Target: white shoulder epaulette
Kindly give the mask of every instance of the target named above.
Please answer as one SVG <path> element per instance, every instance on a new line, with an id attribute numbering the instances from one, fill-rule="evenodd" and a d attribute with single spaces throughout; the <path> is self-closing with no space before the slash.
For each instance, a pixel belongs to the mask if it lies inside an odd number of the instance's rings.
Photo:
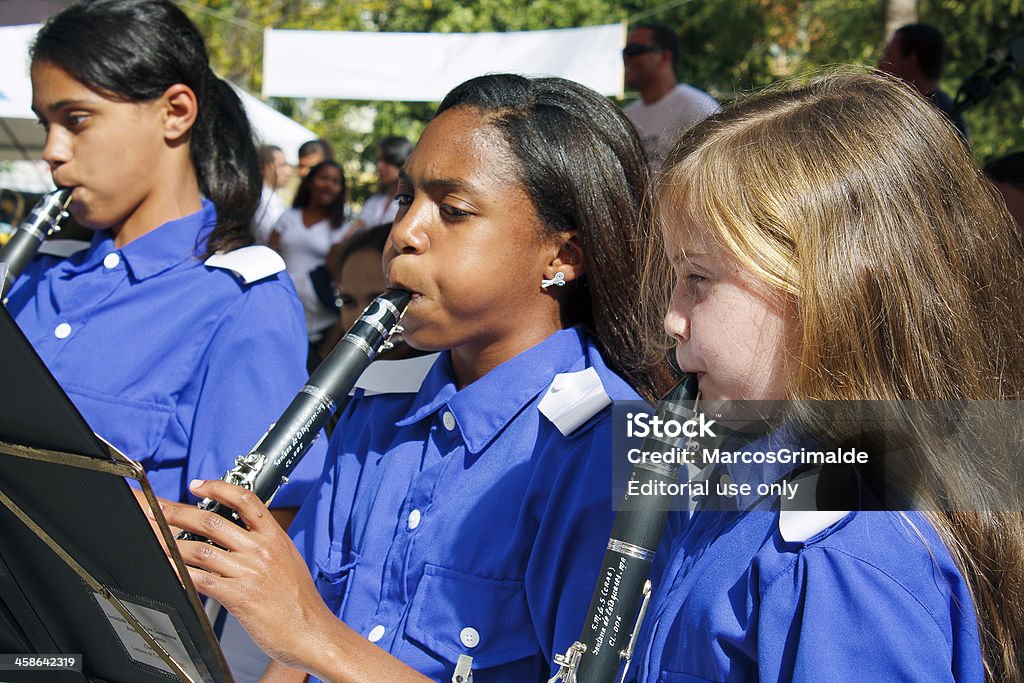
<path id="1" fill-rule="evenodd" d="M 247 285 L 286 270 L 286 266 L 282 257 L 276 252 L 268 247 L 260 245 L 253 245 L 226 252 L 218 252 L 211 256 L 205 261 L 205 265 L 235 272 Z"/>
<path id="2" fill-rule="evenodd" d="M 591 367 L 582 371 L 571 373 L 561 373 L 555 376 L 551 384 L 537 407 L 566 437 L 611 403 L 611 399 L 606 392 L 602 382 L 595 369 Z"/>
<path id="3" fill-rule="evenodd" d="M 798 486 L 792 499 L 781 497 L 780 502 L 779 532 L 784 540 L 791 543 L 803 542 L 837 523 L 848 515 L 850 511 L 815 510 L 817 484 L 819 472 L 815 471 L 797 477 L 790 482 Z"/>
<path id="4" fill-rule="evenodd" d="M 81 240 L 67 239 L 59 239 L 55 240 L 45 240 L 40 246 L 37 253 L 63 258 L 67 258 L 78 252 L 85 250 L 90 246 L 90 242 Z"/>
<path id="5" fill-rule="evenodd" d="M 397 360 L 380 360 L 371 363 L 357 380 L 353 390 L 358 389 L 364 389 L 364 395 L 407 393 L 416 393 L 420 388 L 434 362 L 439 354 L 432 354 Z"/>

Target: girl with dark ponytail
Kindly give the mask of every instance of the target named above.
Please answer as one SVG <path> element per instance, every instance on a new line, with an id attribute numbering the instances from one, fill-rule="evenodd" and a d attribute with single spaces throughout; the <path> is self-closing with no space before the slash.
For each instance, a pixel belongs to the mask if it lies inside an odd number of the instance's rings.
<path id="1" fill-rule="evenodd" d="M 124 453 L 142 463 L 158 496 L 187 501 L 190 479 L 222 476 L 236 455 L 248 451 L 304 382 L 305 335 L 302 310 L 281 258 L 265 247 L 253 246 L 251 224 L 261 189 L 260 171 L 249 121 L 233 88 L 211 72 L 203 39 L 188 18 L 169 0 L 83 0 L 55 15 L 41 29 L 31 51 L 33 108 L 48 134 L 43 154 L 58 186 L 72 189 L 70 211 L 79 224 L 96 232 L 87 248 L 60 258 L 45 246 L 12 288 L 7 307 L 94 430 Z M 315 453 L 274 504 L 294 508 L 321 466 Z"/>

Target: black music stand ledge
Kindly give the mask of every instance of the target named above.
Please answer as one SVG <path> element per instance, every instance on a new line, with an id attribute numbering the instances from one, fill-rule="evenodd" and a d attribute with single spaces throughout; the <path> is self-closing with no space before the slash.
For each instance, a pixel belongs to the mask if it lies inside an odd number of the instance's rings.
<path id="1" fill-rule="evenodd" d="M 0 682 L 45 681 L 132 683 L 179 681 L 232 683 L 231 674 L 142 468 L 95 435 L 30 345 L 6 310 L 0 305 L 0 655 L 81 655 L 81 670 L 33 670 L 0 657 Z M 165 542 L 173 548 L 173 561 L 185 585 L 177 577 L 126 479 L 137 480 L 157 519 Z"/>

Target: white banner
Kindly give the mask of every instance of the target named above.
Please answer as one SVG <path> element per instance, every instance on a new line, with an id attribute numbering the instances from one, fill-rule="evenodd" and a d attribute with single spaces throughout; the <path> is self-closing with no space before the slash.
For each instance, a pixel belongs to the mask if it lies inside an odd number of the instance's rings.
<path id="1" fill-rule="evenodd" d="M 622 97 L 623 91 L 621 48 L 625 45 L 626 27 L 624 23 L 591 27 L 523 32 L 461 34 L 271 30 L 264 31 L 264 96 L 329 98 L 355 100 L 440 101 L 450 89 L 469 78 L 489 73 L 509 72 L 530 76 L 559 76 L 587 86 L 603 94 Z"/>

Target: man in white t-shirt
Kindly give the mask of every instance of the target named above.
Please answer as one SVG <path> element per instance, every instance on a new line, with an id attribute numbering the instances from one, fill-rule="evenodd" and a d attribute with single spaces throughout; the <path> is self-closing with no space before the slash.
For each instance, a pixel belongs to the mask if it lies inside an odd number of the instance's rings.
<path id="1" fill-rule="evenodd" d="M 623 53 L 625 86 L 639 93 L 641 97 L 624 108 L 624 112 L 638 130 L 652 170 L 656 170 L 670 149 L 679 131 L 719 110 L 719 103 L 707 93 L 690 85 L 678 83 L 674 69 L 679 43 L 677 36 L 671 29 L 659 24 L 645 24 L 634 27 L 629 33 Z"/>
<path id="2" fill-rule="evenodd" d="M 254 219 L 254 234 L 259 243 L 266 244 L 277 221 L 284 212 L 286 207 L 277 192 L 290 179 L 292 172 L 292 167 L 287 161 L 281 148 L 274 145 L 260 145 L 258 150 L 263 182 L 260 201 Z"/>

